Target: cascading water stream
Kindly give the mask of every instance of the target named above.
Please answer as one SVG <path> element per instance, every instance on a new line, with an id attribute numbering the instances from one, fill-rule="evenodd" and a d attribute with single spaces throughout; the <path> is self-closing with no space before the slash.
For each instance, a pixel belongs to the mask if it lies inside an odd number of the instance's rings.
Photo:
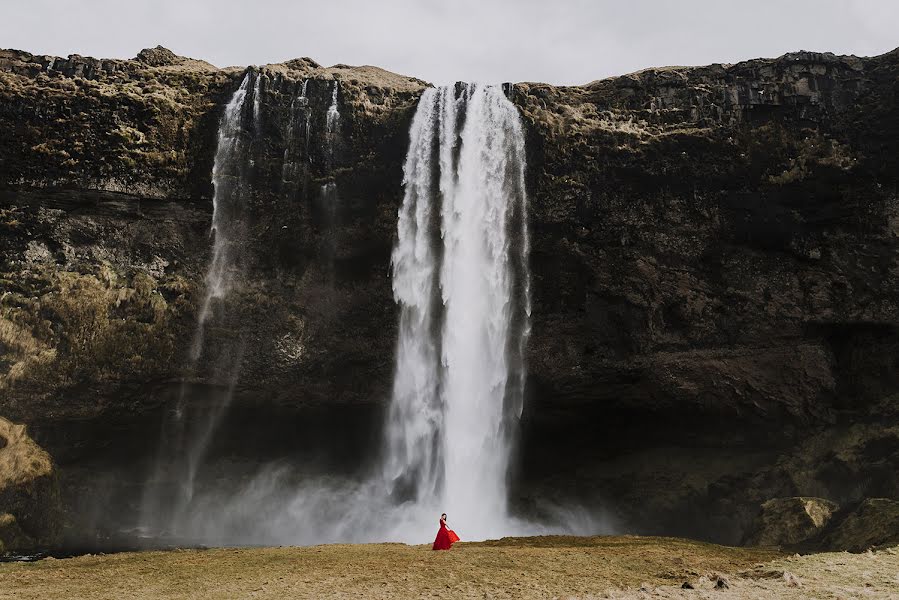
<path id="1" fill-rule="evenodd" d="M 309 149 L 311 134 L 311 116 L 312 112 L 309 107 L 309 102 L 307 94 L 308 79 L 304 79 L 301 90 L 301 98 L 306 111 L 305 115 L 305 127 L 304 131 L 305 139 L 305 152 L 309 162 L 312 162 L 312 158 Z"/>
<path id="2" fill-rule="evenodd" d="M 434 336 L 436 317 L 436 292 L 435 277 L 437 266 L 434 232 L 433 148 L 438 135 L 433 126 L 437 118 L 436 90 L 429 89 L 424 92 L 410 130 L 410 145 L 404 168 L 405 196 L 398 215 L 398 240 L 392 254 L 393 286 L 394 299 L 401 307 L 392 398 L 386 432 L 387 453 L 383 467 L 385 479 L 395 484 L 401 499 L 435 498 L 442 473 L 440 457 L 442 412 L 439 400 L 439 351 Z"/>
<path id="3" fill-rule="evenodd" d="M 338 104 L 339 81 L 334 79 L 331 96 L 331 101 L 325 116 L 325 142 L 326 146 L 325 169 L 332 179 L 321 185 L 320 192 L 320 205 L 323 227 L 326 233 L 321 249 L 323 257 L 323 270 L 331 287 L 334 287 L 334 266 L 337 242 L 337 210 L 340 199 L 337 183 L 334 179 L 333 171 L 336 165 L 336 155 L 340 140 L 340 114 Z"/>
<path id="4" fill-rule="evenodd" d="M 253 111 L 252 116 L 254 125 L 258 131 L 261 125 L 260 113 L 261 115 L 261 87 L 262 75 L 256 76 L 253 91 Z"/>
<path id="5" fill-rule="evenodd" d="M 291 101 L 282 164 L 282 181 L 297 181 L 303 173 L 300 158 L 308 162 L 312 162 L 309 153 L 311 112 L 307 95 L 308 79 L 304 79 L 300 87 L 299 95 L 294 96 Z M 302 140 L 302 147 L 297 144 L 298 139 Z M 302 121 L 298 118 L 302 112 Z"/>
<path id="6" fill-rule="evenodd" d="M 332 135 L 336 134 L 340 118 L 340 115 L 338 105 L 338 96 L 339 84 L 338 80 L 335 80 L 333 85 L 331 103 L 327 111 L 326 118 L 326 130 L 328 134 Z"/>
<path id="7" fill-rule="evenodd" d="M 205 290 L 190 351 L 189 371 L 193 373 L 202 365 L 209 370 L 209 379 L 217 383 L 213 392 L 205 391 L 198 398 L 195 390 L 187 383 L 182 384 L 172 418 L 164 427 L 155 474 L 145 492 L 141 518 L 142 525 L 149 529 L 164 529 L 177 535 L 185 511 L 193 499 L 196 477 L 215 429 L 226 411 L 234 392 L 243 356 L 243 341 L 241 333 L 231 321 L 227 299 L 244 275 L 245 269 L 244 245 L 246 241 L 245 205 L 249 195 L 250 147 L 260 116 L 260 75 L 248 72 L 225 108 L 220 124 L 212 175 L 214 189 L 212 222 L 210 233 L 213 238 L 211 257 L 205 280 Z M 206 333 L 210 326 L 228 332 L 212 342 Z M 174 480 L 177 490 L 166 493 L 162 480 Z M 252 112 L 248 116 L 247 99 L 252 96 Z"/>

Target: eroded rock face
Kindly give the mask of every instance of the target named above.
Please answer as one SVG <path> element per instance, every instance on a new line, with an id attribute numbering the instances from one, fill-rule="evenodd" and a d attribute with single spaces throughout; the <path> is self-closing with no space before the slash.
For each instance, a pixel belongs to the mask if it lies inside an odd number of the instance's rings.
<path id="1" fill-rule="evenodd" d="M 574 87 L 516 83 L 509 91 L 527 126 L 534 309 L 527 394 L 512 501 L 518 509 L 539 511 L 538 499 L 575 499 L 630 532 L 688 534 L 733 544 L 743 538 L 762 503 L 774 497 L 817 496 L 846 505 L 869 496 L 899 497 L 895 395 L 899 381 L 899 243 L 899 106 L 899 52 L 869 59 L 802 53 L 726 66 L 654 69 Z M 212 373 L 185 368 L 208 258 L 212 164 L 221 109 L 245 75 L 154 48 L 129 61 L 45 57 L 0 50 L 0 413 L 27 423 L 61 466 L 66 503 L 132 508 L 158 436 L 160 415 L 185 379 L 198 390 L 221 384 Z M 410 120 L 424 82 L 369 67 L 321 67 L 309 58 L 260 67 L 260 120 L 252 152 L 254 199 L 248 210 L 250 269 L 239 294 L 248 344 L 231 416 L 210 454 L 247 462 L 327 454 L 342 465 L 359 465 L 375 454 L 392 375 L 396 316 L 388 273 Z M 327 138 L 324 119 L 337 80 L 341 130 Z M 335 183 L 338 201 L 330 203 L 321 186 Z M 307 80 L 305 104 L 297 100 Z"/>
<path id="2" fill-rule="evenodd" d="M 795 497 L 773 499 L 764 503 L 753 527 L 745 542 L 750 545 L 773 546 L 796 545 L 820 534 L 825 528 L 838 507 L 836 503 L 821 498 Z"/>
<path id="3" fill-rule="evenodd" d="M 0 438 L 6 441 L 0 451 L 0 553 L 42 547 L 55 543 L 59 535 L 62 523 L 60 502 L 55 471 L 50 456 L 27 435 L 24 425 L 18 425 L 0 417 Z"/>
<path id="4" fill-rule="evenodd" d="M 868 498 L 849 511 L 824 539 L 823 548 L 830 550 L 847 550 L 855 552 L 862 552 L 873 547 L 899 544 L 899 501 L 885 498 Z"/>
<path id="5" fill-rule="evenodd" d="M 871 59 L 804 53 L 728 66 L 655 69 L 572 88 L 522 83 L 513 94 L 529 127 L 529 174 L 532 179 L 534 326 L 529 357 L 533 400 L 526 408 L 522 469 L 548 495 L 568 484 L 568 493 L 610 508 L 610 517 L 637 531 L 695 533 L 734 544 L 750 524 L 759 504 L 772 497 L 805 495 L 858 500 L 882 482 L 893 490 L 895 478 L 868 479 L 823 446 L 807 477 L 792 465 L 808 461 L 803 440 L 816 436 L 851 437 L 852 423 L 896 424 L 881 402 L 896 391 L 897 314 L 897 173 L 899 169 L 899 129 L 896 94 L 899 57 L 895 52 Z M 874 462 L 896 470 L 895 448 L 890 441 L 873 454 Z"/>

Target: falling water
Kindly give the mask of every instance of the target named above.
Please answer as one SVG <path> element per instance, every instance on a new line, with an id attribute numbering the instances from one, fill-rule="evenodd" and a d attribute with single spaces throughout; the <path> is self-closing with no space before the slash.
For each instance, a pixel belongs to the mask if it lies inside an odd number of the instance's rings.
<path id="1" fill-rule="evenodd" d="M 264 76 L 260 75 L 256 76 L 253 91 L 253 122 L 257 129 L 260 127 L 261 123 L 260 115 L 261 111 L 261 82 Z"/>
<path id="2" fill-rule="evenodd" d="M 300 178 L 301 172 L 300 157 L 305 156 L 309 161 L 310 123 L 311 112 L 307 96 L 308 79 L 304 79 L 300 88 L 300 93 L 291 100 L 282 165 L 282 181 L 295 181 Z M 301 153 L 301 148 L 297 146 L 297 139 L 300 138 L 300 127 L 303 126 L 302 135 L 303 144 Z M 302 112 L 303 120 L 302 126 L 298 117 Z"/>
<path id="3" fill-rule="evenodd" d="M 321 250 L 323 260 L 322 269 L 332 289 L 334 285 L 334 266 L 337 243 L 337 210 L 340 199 L 337 183 L 334 179 L 334 171 L 336 164 L 336 151 L 340 142 L 338 96 L 339 84 L 338 80 L 334 80 L 332 89 L 331 102 L 326 112 L 325 149 L 325 171 L 332 179 L 321 185 L 319 201 L 324 235 Z"/>
<path id="4" fill-rule="evenodd" d="M 311 115 L 312 113 L 309 107 L 309 102 L 307 92 L 308 79 L 304 79 L 301 91 L 301 98 L 306 111 L 305 126 L 304 132 L 305 138 L 305 151 L 309 162 L 312 162 L 312 158 L 309 149 L 311 134 Z"/>
<path id="5" fill-rule="evenodd" d="M 331 97 L 331 102 L 327 110 L 326 115 L 325 144 L 326 142 L 325 166 L 327 171 L 333 169 L 335 161 L 335 155 L 339 141 L 339 133 L 340 115 L 338 105 L 338 98 L 339 82 L 334 80 Z"/>
<path id="6" fill-rule="evenodd" d="M 326 129 L 327 133 L 332 135 L 336 133 L 340 118 L 340 114 L 338 108 L 338 93 L 339 83 L 336 79 L 333 84 L 331 103 L 327 111 L 326 120 Z"/>
<path id="7" fill-rule="evenodd" d="M 178 520 L 194 497 L 195 480 L 213 433 L 231 400 L 243 355 L 243 343 L 240 333 L 232 325 L 226 301 L 245 271 L 243 246 L 246 240 L 245 206 L 249 192 L 249 150 L 252 139 L 251 126 L 258 124 L 259 110 L 259 76 L 248 72 L 225 108 L 220 124 L 212 175 L 214 189 L 211 234 L 213 241 L 211 257 L 205 280 L 205 291 L 191 348 L 189 370 L 194 373 L 201 365 L 209 371 L 209 379 L 216 384 L 213 392 L 205 391 L 199 399 L 188 383 L 182 384 L 171 422 L 165 425 L 155 475 L 147 487 L 143 503 L 141 520 L 146 527 L 178 529 Z M 173 495 L 164 491 L 163 479 L 174 479 L 177 487 Z M 215 342 L 207 340 L 207 330 L 212 324 L 219 333 Z M 248 116 L 246 108 L 252 82 L 252 114 Z M 170 521 L 162 525 L 167 514 Z"/>
<path id="8" fill-rule="evenodd" d="M 425 91 L 413 122 L 405 170 L 406 190 L 398 221 L 398 241 L 392 258 L 394 295 L 401 308 L 395 381 L 387 435 L 386 476 L 394 478 L 402 494 L 422 498 L 437 495 L 445 507 L 463 521 L 469 536 L 477 538 L 503 533 L 507 520 L 507 473 L 510 455 L 510 426 L 521 413 L 521 353 L 527 332 L 528 294 L 524 135 L 517 111 L 497 87 L 469 85 Z M 439 232 L 434 214 L 439 204 Z"/>
<path id="9" fill-rule="evenodd" d="M 213 240 L 212 256 L 205 279 L 206 286 L 204 300 L 199 314 L 197 331 L 192 348 L 192 357 L 195 362 L 202 351 L 204 338 L 203 333 L 206 322 L 210 315 L 214 301 L 223 299 L 233 283 L 234 247 L 234 218 L 242 207 L 239 198 L 242 193 L 243 178 L 232 170 L 242 168 L 241 161 L 246 143 L 243 128 L 244 106 L 251 77 L 249 72 L 226 106 L 219 128 L 218 143 L 213 166 L 212 181 L 214 188 L 211 233 Z M 258 113 L 258 76 L 253 92 L 254 122 Z"/>
<path id="10" fill-rule="evenodd" d="M 442 413 L 438 395 L 439 383 L 438 350 L 433 336 L 435 317 L 435 283 L 436 265 L 433 220 L 434 207 L 432 151 L 437 135 L 434 125 L 437 118 L 434 88 L 424 92 L 410 130 L 410 144 L 404 167 L 405 196 L 398 217 L 398 240 L 392 255 L 394 299 L 401 307 L 392 400 L 386 433 L 387 453 L 383 471 L 388 481 L 396 481 L 401 495 L 413 494 L 413 499 L 433 497 L 437 493 L 440 473 L 440 428 Z"/>
<path id="11" fill-rule="evenodd" d="M 269 464 L 246 482 L 229 481 L 195 495 L 176 524 L 182 538 L 205 544 L 306 544 L 340 542 L 401 541 L 420 544 L 433 535 L 438 514 L 445 511 L 466 541 L 505 535 L 597 531 L 574 510 L 554 506 L 539 523 L 515 518 L 508 509 L 507 475 L 515 425 L 521 412 L 524 377 L 524 354 L 530 314 L 524 137 L 518 113 L 498 87 L 460 84 L 424 92 L 411 126 L 409 148 L 404 167 L 404 198 L 397 218 L 398 239 L 392 255 L 392 287 L 400 312 L 393 390 L 381 467 L 356 478 L 340 478 L 305 470 L 309 465 Z M 252 127 L 242 106 L 250 83 L 246 79 L 225 113 L 216 160 L 216 217 L 213 224 L 229 239 L 225 221 L 219 221 L 219 210 L 239 202 L 242 177 L 218 178 L 247 162 L 241 133 Z M 226 245 L 210 266 L 209 293 L 223 296 L 229 288 Z M 325 124 L 336 134 L 336 81 Z M 337 198 L 333 180 L 322 187 L 323 199 Z M 202 451 L 188 450 L 187 455 L 202 457 Z"/>

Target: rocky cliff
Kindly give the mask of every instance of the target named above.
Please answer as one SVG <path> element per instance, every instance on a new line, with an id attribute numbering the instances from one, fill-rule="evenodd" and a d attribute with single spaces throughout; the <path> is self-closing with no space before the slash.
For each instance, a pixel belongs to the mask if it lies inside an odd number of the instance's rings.
<path id="1" fill-rule="evenodd" d="M 899 418 L 894 407 L 899 373 L 899 285 L 896 281 L 899 222 L 899 51 L 870 59 L 803 53 L 730 65 L 653 69 L 573 88 L 524 83 L 506 87 L 527 128 L 534 307 L 527 392 L 514 484 L 519 510 L 540 511 L 538 498 L 576 499 L 627 531 L 688 534 L 731 543 L 741 540 L 764 500 L 811 495 L 842 504 L 874 496 L 899 499 Z M 211 169 L 222 108 L 245 75 L 245 68 L 221 69 L 156 48 L 129 60 L 64 59 L 0 50 L 0 415 L 25 423 L 58 463 L 64 499 L 74 525 L 110 518 L 108 507 L 131 507 L 159 436 L 160 419 L 185 379 L 198 390 L 220 384 L 212 374 L 185 368 L 210 248 Z M 250 209 L 250 269 L 240 297 L 248 346 L 232 411 L 212 454 L 248 463 L 291 454 L 352 471 L 373 454 L 392 375 L 396 315 L 388 275 L 410 118 L 425 83 L 370 67 L 321 67 L 307 58 L 252 69 L 260 77 L 261 123 L 253 153 L 254 202 Z M 341 118 L 336 136 L 328 137 L 325 119 L 336 81 Z M 299 113 L 295 102 L 306 80 L 308 109 Z M 336 183 L 336 198 L 321 190 Z"/>

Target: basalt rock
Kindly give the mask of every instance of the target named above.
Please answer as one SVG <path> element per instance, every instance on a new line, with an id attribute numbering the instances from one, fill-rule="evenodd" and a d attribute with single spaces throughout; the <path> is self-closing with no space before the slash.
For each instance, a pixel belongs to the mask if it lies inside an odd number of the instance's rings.
<path id="1" fill-rule="evenodd" d="M 781 546 L 795 545 L 820 535 L 838 507 L 835 503 L 819 498 L 797 497 L 793 498 L 779 498 L 770 500 L 764 503 L 754 525 L 745 542 L 750 545 Z"/>
<path id="2" fill-rule="evenodd" d="M 899 498 L 895 397 L 899 382 L 899 182 L 899 51 L 866 59 L 804 52 L 728 65 L 652 69 L 571 88 L 529 83 L 505 86 L 527 129 L 533 308 L 533 330 L 527 352 L 529 374 L 514 484 L 516 509 L 538 511 L 543 499 L 576 500 L 630 532 L 694 535 L 734 544 L 744 537 L 763 502 L 779 497 L 814 496 L 845 505 L 873 496 Z M 0 50 L 0 413 L 26 423 L 60 465 L 63 494 L 72 515 L 109 515 L 102 506 L 132 511 L 159 437 L 160 419 L 185 381 L 197 395 L 224 382 L 186 366 L 210 250 L 211 170 L 222 109 L 248 70 L 216 67 L 155 47 L 130 60 L 40 56 Z M 351 470 L 374 455 L 392 375 L 397 316 L 388 277 L 409 124 L 424 82 L 371 67 L 322 66 L 306 58 L 251 69 L 260 79 L 260 117 L 252 148 L 253 200 L 247 210 L 249 275 L 239 288 L 247 347 L 231 413 L 210 449 L 210 456 L 249 466 L 287 456 Z M 328 137 L 324 120 L 336 84 L 341 118 L 338 132 Z"/>
<path id="3" fill-rule="evenodd" d="M 898 422 L 886 407 L 896 387 L 897 314 L 897 175 L 899 171 L 898 52 L 868 59 L 809 53 L 709 67 L 652 69 L 568 89 L 539 84 L 516 84 L 513 94 L 527 124 L 532 200 L 534 303 L 530 364 L 532 401 L 526 406 L 521 476 L 540 486 L 540 495 L 574 495 L 604 507 L 630 531 L 696 534 L 735 544 L 750 525 L 760 503 L 773 497 L 807 495 L 838 501 L 859 500 L 882 484 L 895 494 L 895 476 L 867 478 L 863 462 L 810 440 L 841 439 L 888 472 L 897 468 L 893 435 L 885 431 Z"/>
<path id="4" fill-rule="evenodd" d="M 838 524 L 829 531 L 823 540 L 822 547 L 829 550 L 846 550 L 856 552 L 862 552 L 874 547 L 899 545 L 899 501 L 885 498 L 868 498 L 846 512 Z"/>
<path id="5" fill-rule="evenodd" d="M 42 547 L 55 543 L 59 536 L 62 523 L 60 502 L 55 471 L 50 456 L 27 435 L 24 425 L 17 425 L 0 417 L 0 438 L 6 442 L 0 450 L 0 553 Z"/>

